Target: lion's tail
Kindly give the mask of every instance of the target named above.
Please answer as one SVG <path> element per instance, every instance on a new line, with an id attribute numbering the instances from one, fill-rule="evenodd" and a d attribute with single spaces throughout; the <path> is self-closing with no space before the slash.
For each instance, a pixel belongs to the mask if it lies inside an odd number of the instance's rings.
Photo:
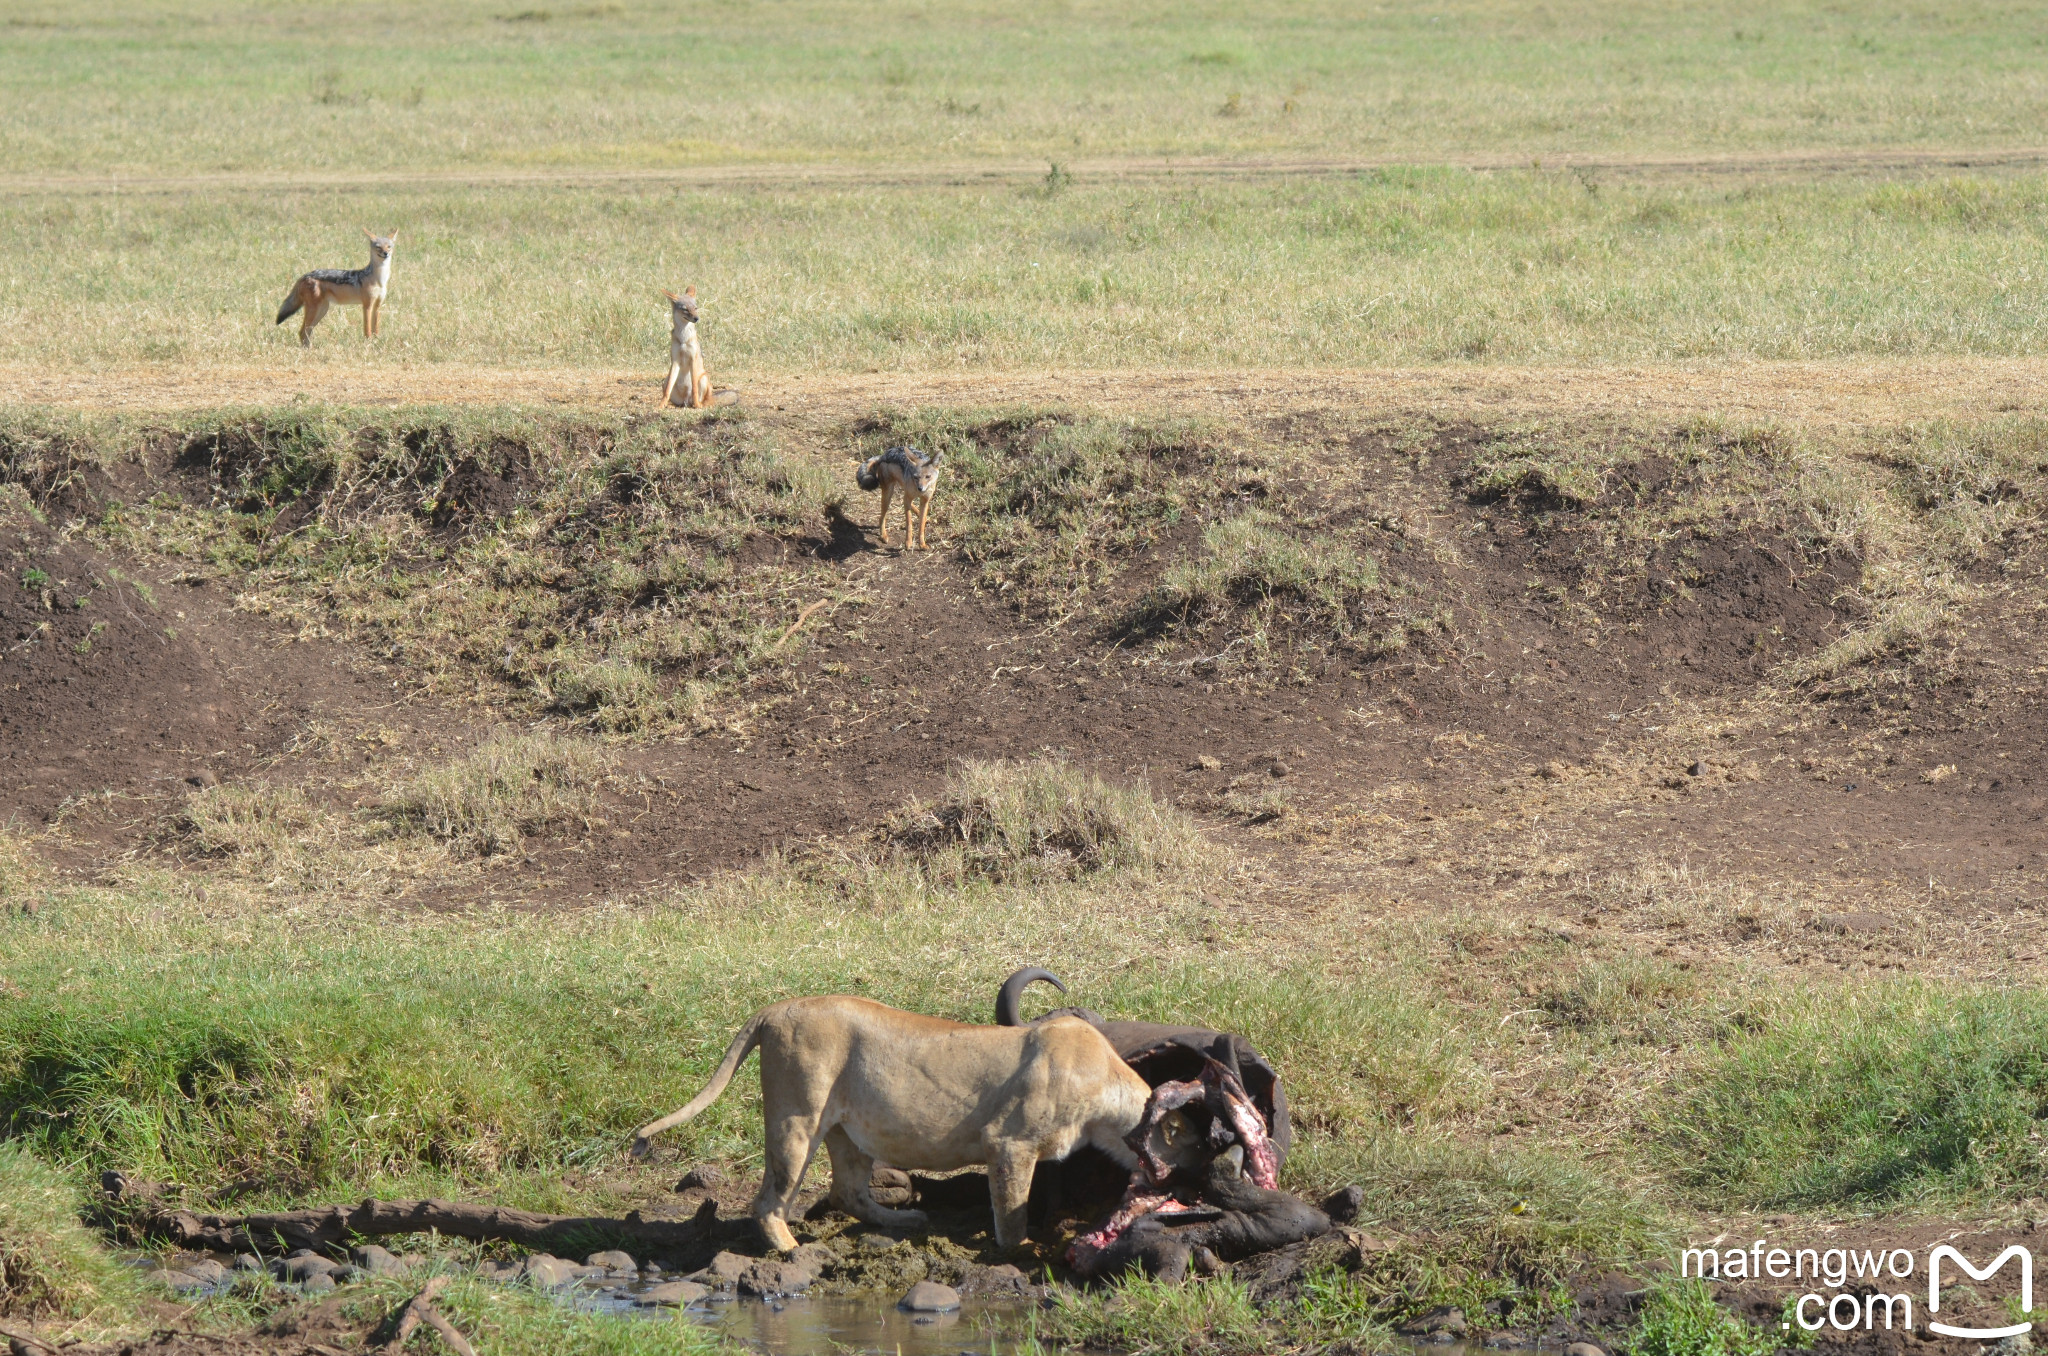
<path id="1" fill-rule="evenodd" d="M 723 1093 L 741 1064 L 759 1044 L 759 1032 L 765 1014 L 757 1014 L 734 1037 L 721 1063 L 707 1086 L 692 1100 L 676 1112 L 641 1127 L 636 1133 L 632 1152 L 635 1157 L 643 1157 L 648 1152 L 652 1137 L 666 1130 L 689 1121 L 713 1103 Z"/>

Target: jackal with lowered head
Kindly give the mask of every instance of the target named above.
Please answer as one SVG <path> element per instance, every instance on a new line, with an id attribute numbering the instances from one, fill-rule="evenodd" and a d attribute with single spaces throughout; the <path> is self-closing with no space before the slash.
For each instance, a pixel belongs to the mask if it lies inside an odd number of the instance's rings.
<path id="1" fill-rule="evenodd" d="M 311 332 L 334 303 L 361 305 L 365 339 L 372 338 L 378 332 L 382 302 L 386 294 L 397 230 L 382 238 L 366 231 L 373 255 L 368 266 L 354 270 L 315 270 L 299 277 L 275 316 L 279 326 L 296 313 L 305 312 L 300 328 L 300 344 L 309 347 Z"/>
<path id="2" fill-rule="evenodd" d="M 929 507 L 941 470 L 942 451 L 934 452 L 928 459 L 913 448 L 901 446 L 891 448 L 859 465 L 856 471 L 856 484 L 864 491 L 880 490 L 882 495 L 879 525 L 883 543 L 889 545 L 888 516 L 892 492 L 901 491 L 903 498 L 907 549 L 928 549 L 925 532 L 928 525 Z"/>

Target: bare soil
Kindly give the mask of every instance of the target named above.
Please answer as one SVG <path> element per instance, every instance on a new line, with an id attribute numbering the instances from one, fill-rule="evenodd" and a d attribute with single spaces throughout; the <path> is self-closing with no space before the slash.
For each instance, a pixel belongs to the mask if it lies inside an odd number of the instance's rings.
<path id="1" fill-rule="evenodd" d="M 1362 496 L 1455 525 L 1457 560 L 1423 559 L 1395 524 L 1365 526 L 1371 552 L 1412 587 L 1455 600 L 1452 633 L 1383 659 L 1302 650 L 1251 674 L 1193 644 L 1162 656 L 1106 624 L 1160 577 L 1175 543 L 1129 564 L 1093 623 L 1050 624 L 979 589 L 949 539 L 943 492 L 930 553 L 882 547 L 867 518 L 807 538 L 759 539 L 746 557 L 756 565 L 808 554 L 863 603 L 817 613 L 794 642 L 802 652 L 717 730 L 687 739 L 628 744 L 605 824 L 411 889 L 421 905 L 571 906 L 723 871 L 788 843 L 861 836 L 908 796 L 931 796 L 957 761 L 1062 752 L 1115 779 L 1147 782 L 1251 854 L 1245 906 L 1307 928 L 1340 900 L 1384 910 L 1475 902 L 1523 904 L 1594 926 L 1661 927 L 1617 902 L 1631 872 L 1665 867 L 1794 896 L 1808 926 L 1771 944 L 1788 962 L 1900 965 L 1931 944 L 1930 920 L 1998 943 L 1982 964 L 2030 974 L 2043 964 L 2029 919 L 2045 901 L 2048 719 L 2038 630 L 2045 561 L 2025 540 L 1983 565 L 1995 585 L 1967 618 L 1953 680 L 1898 701 L 1827 702 L 1771 683 L 1777 665 L 1822 647 L 1857 620 L 1855 560 L 1804 557 L 1796 544 L 1738 530 L 1692 545 L 1683 589 L 1661 555 L 1638 577 L 1604 581 L 1598 610 L 1577 601 L 1601 562 L 1596 514 L 1472 495 L 1459 483 L 1472 430 L 1442 423 L 1426 455 L 1316 413 L 1322 377 L 1297 381 L 1304 407 L 1261 419 L 1302 449 L 1289 497 L 1309 514 L 1351 514 Z M 1 542 L 12 576 L 1 589 L 0 812 L 62 827 L 50 846 L 78 869 L 161 842 L 191 783 L 246 778 L 334 781 L 337 764 L 361 774 L 451 752 L 490 728 L 489 709 L 422 698 L 402 671 L 343 641 L 289 631 L 236 607 L 231 586 L 197 585 L 167 562 L 108 559 L 67 533 L 29 525 Z M 1684 492 L 1653 457 L 1608 491 L 1635 502 Z M 523 491 L 515 480 L 471 487 L 470 518 L 506 511 Z M 144 486 L 80 487 L 81 501 Z M 22 587 L 31 566 L 52 582 Z"/>
<path id="2" fill-rule="evenodd" d="M 741 402 L 755 410 L 842 416 L 878 406 L 1028 404 L 1173 413 L 1210 413 L 1276 417 L 1320 410 L 1469 416 L 1700 415 L 1823 426 L 1870 427 L 1921 419 L 2048 411 L 2048 358 L 1970 358 L 1522 367 L 1320 370 L 1127 370 L 793 373 L 735 371 L 720 367 L 712 354 L 715 378 L 738 388 Z M 336 346 L 266 365 L 160 366 L 81 371 L 0 363 L 0 400 L 9 404 L 131 411 L 206 409 L 304 399 L 369 408 L 420 403 L 537 405 L 658 410 L 662 370 L 483 368 L 454 364 L 407 365 L 376 353 Z"/>

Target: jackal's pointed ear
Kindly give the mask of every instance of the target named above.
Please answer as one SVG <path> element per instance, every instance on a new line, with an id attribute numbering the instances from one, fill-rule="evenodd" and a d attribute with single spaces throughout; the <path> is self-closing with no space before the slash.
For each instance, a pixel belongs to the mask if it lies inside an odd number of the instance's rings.
<path id="1" fill-rule="evenodd" d="M 694 285 L 690 285 L 686 287 L 684 296 L 694 302 L 696 295 Z"/>
<path id="2" fill-rule="evenodd" d="M 928 459 L 928 464 L 935 466 L 942 461 L 944 456 L 943 449 L 939 449 L 934 451 Z"/>
<path id="3" fill-rule="evenodd" d="M 399 230 L 393 229 L 386 239 L 388 243 L 395 245 L 397 239 L 399 234 Z"/>
<path id="4" fill-rule="evenodd" d="M 663 289 L 663 294 L 673 303 L 677 303 L 683 299 L 667 289 Z"/>

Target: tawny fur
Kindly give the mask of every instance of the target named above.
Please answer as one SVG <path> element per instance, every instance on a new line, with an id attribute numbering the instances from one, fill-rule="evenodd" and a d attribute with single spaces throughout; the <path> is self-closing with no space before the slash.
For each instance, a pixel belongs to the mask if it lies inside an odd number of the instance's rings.
<path id="1" fill-rule="evenodd" d="M 759 1048 L 766 1137 L 763 1181 L 751 1210 L 770 1245 L 785 1252 L 797 1246 L 785 1220 L 820 1142 L 831 1158 L 833 1204 L 857 1218 L 892 1229 L 925 1227 L 923 1211 L 889 1209 L 872 1200 L 869 1184 L 877 1160 L 902 1169 L 943 1172 L 981 1164 L 988 1168 L 997 1245 L 1012 1248 L 1027 1238 L 1026 1206 L 1036 1162 L 1065 1157 L 1085 1143 L 1129 1168 L 1137 1159 L 1122 1139 L 1142 1118 L 1150 1089 L 1091 1024 L 1063 1016 L 1025 1027 L 975 1026 L 896 1010 L 868 999 L 835 995 L 787 1000 L 762 1010 L 736 1034 L 709 1085 L 683 1108 L 638 1130 L 633 1153 L 644 1157 L 652 1137 L 695 1116 L 718 1098 L 748 1055 Z"/>
<path id="2" fill-rule="evenodd" d="M 694 286 L 688 286 L 680 297 L 671 292 L 664 292 L 671 302 L 672 313 L 671 365 L 662 398 L 664 404 L 696 409 L 706 408 L 713 403 L 712 386 L 702 354 L 697 331 L 698 311 Z"/>

